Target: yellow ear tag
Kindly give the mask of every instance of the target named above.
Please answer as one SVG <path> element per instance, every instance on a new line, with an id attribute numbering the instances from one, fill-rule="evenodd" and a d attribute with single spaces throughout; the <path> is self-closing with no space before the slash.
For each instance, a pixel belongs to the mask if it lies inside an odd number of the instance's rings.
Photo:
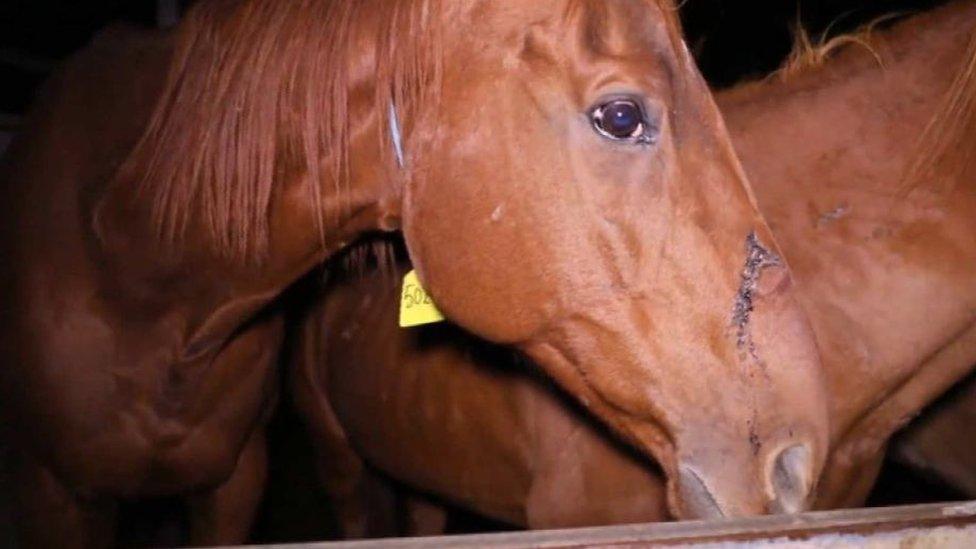
<path id="1" fill-rule="evenodd" d="M 415 270 L 411 270 L 403 279 L 400 307 L 399 326 L 404 328 L 440 322 L 446 320 L 438 309 L 427 292 L 420 283 Z"/>

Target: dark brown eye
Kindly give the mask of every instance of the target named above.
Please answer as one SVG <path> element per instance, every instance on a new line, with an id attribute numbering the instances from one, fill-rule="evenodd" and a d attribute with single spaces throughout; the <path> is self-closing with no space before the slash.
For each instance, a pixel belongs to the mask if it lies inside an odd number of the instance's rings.
<path id="1" fill-rule="evenodd" d="M 593 109 L 590 115 L 594 128 L 605 137 L 616 140 L 624 140 L 645 143 L 653 142 L 643 110 L 637 102 L 631 99 L 616 99 L 600 105 Z"/>

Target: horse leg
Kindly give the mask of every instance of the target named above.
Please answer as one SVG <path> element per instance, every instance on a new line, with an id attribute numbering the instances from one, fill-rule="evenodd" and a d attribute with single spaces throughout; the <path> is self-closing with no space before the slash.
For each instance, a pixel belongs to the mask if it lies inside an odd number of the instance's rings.
<path id="1" fill-rule="evenodd" d="M 951 397 L 924 411 L 920 417 L 912 422 L 894 441 L 892 452 L 895 460 L 937 478 L 948 486 L 972 498 L 976 498 L 976 439 L 973 419 L 976 415 L 976 379 L 970 378 Z M 967 352 L 963 352 L 951 360 L 951 364 L 976 364 L 976 343 L 971 343 Z M 931 359 L 932 364 L 926 364 L 923 368 L 936 370 L 950 368 L 949 364 L 942 360 L 943 356 L 954 349 L 950 348 Z"/>
<path id="2" fill-rule="evenodd" d="M 400 535 L 395 493 L 389 483 L 369 470 L 355 451 L 348 443 L 344 430 L 326 402 L 319 400 L 312 407 L 307 400 L 299 406 L 303 411 L 315 451 L 318 477 L 334 508 L 341 536 L 346 539 L 359 539 L 369 537 L 386 537 Z M 303 401 L 301 395 L 305 390 L 296 390 L 296 402 Z"/>
<path id="3" fill-rule="evenodd" d="M 341 536 L 346 539 L 359 539 L 371 537 L 390 537 L 402 535 L 395 492 L 391 484 L 369 470 L 350 447 L 337 444 L 326 450 L 322 447 L 338 440 L 325 441 L 320 439 L 316 441 L 319 478 L 334 508 Z"/>
<path id="4" fill-rule="evenodd" d="M 856 456 L 843 455 L 843 452 L 836 453 L 829 459 L 827 467 L 829 473 L 823 478 L 820 492 L 815 503 L 815 509 L 830 509 L 862 507 L 873 489 L 885 458 L 886 451 L 886 445 L 882 444 L 877 450 L 866 452 Z"/>
<path id="5" fill-rule="evenodd" d="M 263 492 L 267 476 L 267 454 L 265 426 L 260 426 L 252 433 L 241 454 L 230 478 L 223 484 L 208 493 L 187 497 L 187 505 L 190 527 L 190 540 L 192 546 L 238 545 L 246 541 L 255 517 Z"/>
<path id="6" fill-rule="evenodd" d="M 13 460 L 11 468 L 14 497 L 14 517 L 23 547 L 103 548 L 114 546 L 116 529 L 117 502 L 110 498 L 88 500 L 79 497 L 60 482 L 50 470 L 27 456 L 17 455 Z"/>
<path id="7" fill-rule="evenodd" d="M 354 539 L 383 535 L 397 535 L 395 515 L 395 499 L 388 486 L 381 486 L 381 482 L 367 470 L 362 460 L 349 443 L 345 430 L 335 413 L 328 397 L 327 382 L 328 377 L 324 337 L 321 333 L 320 310 L 304 321 L 297 333 L 291 366 L 290 385 L 295 406 L 303 420 L 314 449 L 317 475 L 333 507 L 342 539 Z M 383 519 L 378 519 L 377 506 L 383 507 Z"/>
<path id="8" fill-rule="evenodd" d="M 976 325 L 965 330 L 922 363 L 911 378 L 889 396 L 866 417 L 862 419 L 835 445 L 821 480 L 816 507 L 827 509 L 842 506 L 860 506 L 868 494 L 879 471 L 888 441 L 892 434 L 911 420 L 925 407 L 971 371 L 973 358 L 976 354 Z"/>

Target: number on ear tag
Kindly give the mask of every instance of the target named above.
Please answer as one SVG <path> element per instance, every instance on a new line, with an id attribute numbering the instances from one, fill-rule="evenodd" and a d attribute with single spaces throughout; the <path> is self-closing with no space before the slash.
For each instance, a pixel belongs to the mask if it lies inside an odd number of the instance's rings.
<path id="1" fill-rule="evenodd" d="M 429 295 L 420 283 L 415 270 L 411 270 L 404 278 L 402 287 L 400 307 L 399 326 L 404 328 L 440 322 L 446 320 L 441 312 L 437 309 Z"/>

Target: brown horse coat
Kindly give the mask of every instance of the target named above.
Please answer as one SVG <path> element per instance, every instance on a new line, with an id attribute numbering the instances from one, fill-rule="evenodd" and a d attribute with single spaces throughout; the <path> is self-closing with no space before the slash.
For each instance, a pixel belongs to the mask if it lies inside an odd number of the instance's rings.
<path id="1" fill-rule="evenodd" d="M 661 471 L 613 438 L 545 379 L 515 359 L 513 351 L 486 343 L 447 323 L 406 330 L 398 327 L 399 278 L 408 266 L 400 261 L 391 273 L 339 274 L 303 325 L 293 363 L 292 387 L 317 450 L 320 478 L 335 501 L 346 535 L 392 535 L 374 509 L 360 508 L 371 485 L 354 448 L 375 467 L 401 481 L 500 521 L 539 529 L 662 520 L 668 516 Z M 354 364 L 347 375 L 332 366 Z M 421 522 L 415 534 L 431 527 Z M 336 410 L 321 405 L 329 401 Z M 418 501 L 410 500 L 410 512 Z"/>
<path id="2" fill-rule="evenodd" d="M 871 486 L 890 435 L 968 372 L 976 361 L 976 206 L 976 166 L 971 152 L 976 130 L 976 4 L 967 0 L 915 17 L 872 42 L 873 54 L 855 44 L 822 67 L 791 78 L 781 86 L 772 82 L 722 94 L 721 105 L 749 174 L 756 182 L 757 196 L 802 284 L 800 298 L 815 327 L 830 385 L 832 452 L 821 486 L 818 507 L 859 506 Z"/>
<path id="3" fill-rule="evenodd" d="M 158 495 L 188 496 L 194 543 L 241 542 L 260 494 L 264 468 L 263 422 L 275 396 L 275 363 L 283 330 L 278 297 L 300 277 L 364 233 L 401 229 L 419 275 L 451 319 L 484 339 L 516 346 L 613 430 L 662 464 L 670 508 L 687 517 L 802 509 L 825 458 L 827 431 L 823 378 L 812 332 L 793 295 L 791 276 L 756 205 L 713 100 L 680 36 L 675 9 L 667 0 L 544 0 L 529 2 L 406 0 L 205 0 L 195 3 L 173 36 L 105 38 L 70 62 L 48 85 L 23 136 L 10 149 L 1 186 L 0 398 L 15 441 L 19 523 L 32 544 L 109 544 L 118 499 Z M 740 276 L 747 259 L 762 256 L 747 279 Z M 735 462 L 739 475 L 723 474 Z"/>
<path id="4" fill-rule="evenodd" d="M 721 94 L 720 102 L 760 201 L 800 280 L 801 300 L 812 317 L 831 383 L 833 453 L 819 489 L 818 507 L 858 505 L 872 484 L 889 436 L 976 363 L 976 195 L 973 147 L 976 143 L 976 3 L 968 0 L 913 18 L 870 43 L 873 52 L 852 45 L 822 65 Z M 504 354 L 442 326 L 402 332 L 393 325 L 397 289 L 389 277 L 369 274 L 365 280 L 337 284 L 306 323 L 294 388 L 322 450 L 320 460 L 355 467 L 355 452 L 399 480 L 497 518 L 535 527 L 663 518 L 659 490 L 648 487 L 659 474 L 624 455 L 608 456 L 609 443 L 573 407 L 557 407 L 546 383 L 517 373 Z M 325 478 L 340 498 L 353 494 L 354 476 L 336 482 L 335 475 Z M 341 334 L 329 328 L 355 318 Z M 321 405 L 331 401 L 339 420 Z"/>

